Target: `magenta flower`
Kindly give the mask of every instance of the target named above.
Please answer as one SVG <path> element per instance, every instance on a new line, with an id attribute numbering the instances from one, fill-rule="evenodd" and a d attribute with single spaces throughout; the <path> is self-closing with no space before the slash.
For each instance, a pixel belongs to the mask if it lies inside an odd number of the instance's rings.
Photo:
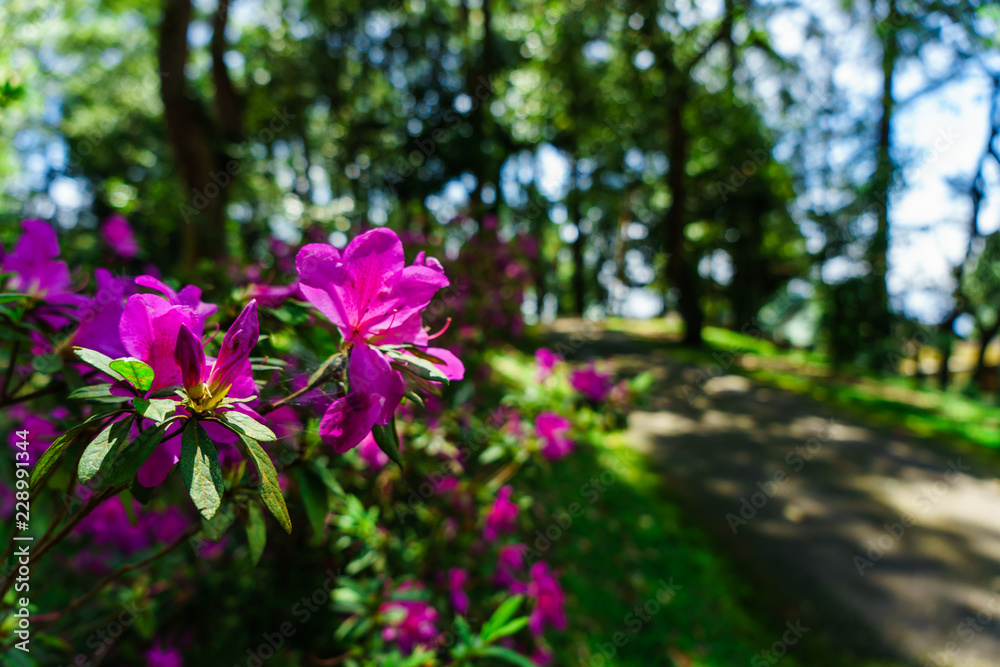
<path id="1" fill-rule="evenodd" d="M 469 598 L 464 589 L 466 583 L 468 579 L 468 571 L 460 568 L 451 568 L 448 573 L 448 583 L 452 605 L 457 613 L 464 615 L 468 612 L 470 604 Z"/>
<path id="2" fill-rule="evenodd" d="M 385 641 L 395 642 L 399 647 L 401 652 L 408 655 L 418 646 L 427 646 L 438 637 L 438 631 L 436 626 L 437 616 L 436 610 L 423 600 L 402 599 L 400 600 L 391 600 L 382 604 L 378 610 L 384 624 L 382 636 Z M 402 592 L 420 588 L 410 583 L 405 583 L 396 588 L 397 592 Z"/>
<path id="3" fill-rule="evenodd" d="M 600 402 L 606 399 L 612 388 L 612 382 L 610 374 L 598 371 L 592 360 L 586 369 L 577 369 L 570 375 L 570 383 L 572 387 L 591 401 Z"/>
<path id="4" fill-rule="evenodd" d="M 138 253 L 139 247 L 130 224 L 124 216 L 116 214 L 108 218 L 104 223 L 101 229 L 102 237 L 115 253 L 127 260 L 133 259 Z"/>
<path id="5" fill-rule="evenodd" d="M 153 540 L 147 523 L 137 520 L 136 525 L 131 524 L 121 497 L 114 497 L 98 505 L 74 530 L 78 534 L 89 535 L 95 545 L 110 547 L 114 552 L 124 556 L 130 556 L 150 546 Z M 133 501 L 137 518 L 146 516 L 138 502 Z"/>
<path id="6" fill-rule="evenodd" d="M 180 652 L 177 648 L 164 648 L 161 642 L 154 646 L 145 654 L 146 662 L 146 667 L 183 667 L 183 659 Z"/>
<path id="7" fill-rule="evenodd" d="M 216 409 L 224 398 L 251 398 L 257 394 L 248 357 L 259 335 L 255 301 L 248 304 L 226 334 L 217 360 L 207 358 L 200 340 L 206 315 L 214 311 L 216 306 L 200 302 L 200 289 L 189 287 L 178 293 L 163 285 L 164 290 L 175 303 L 159 296 L 148 294 L 134 295 L 128 298 L 119 327 L 122 342 L 128 354 L 148 364 L 155 372 L 152 390 L 181 384 L 188 391 L 190 409 L 201 411 Z M 162 482 L 179 459 L 181 438 L 165 438 L 139 470 L 137 480 L 145 487 L 156 486 Z M 205 423 L 206 432 L 216 442 L 234 442 L 236 436 L 219 424 Z M 261 417 L 244 403 L 235 408 L 262 422 Z M 147 275 L 135 281 L 147 286 L 156 281 Z"/>
<path id="8" fill-rule="evenodd" d="M 537 416 L 535 425 L 537 434 L 543 440 L 542 455 L 551 460 L 559 459 L 567 455 L 573 447 L 573 442 L 565 435 L 572 425 L 569 419 L 550 411 L 544 411 Z"/>
<path id="9" fill-rule="evenodd" d="M 291 284 L 286 286 L 278 285 L 251 284 L 247 289 L 246 296 L 252 299 L 256 299 L 262 307 L 269 308 L 276 308 L 280 306 L 289 299 L 304 300 L 297 280 Z"/>
<path id="10" fill-rule="evenodd" d="M 498 552 L 497 569 L 493 579 L 498 585 L 510 588 L 518 585 L 517 573 L 524 569 L 525 563 L 524 555 L 528 549 L 527 545 L 520 543 L 501 546 Z"/>
<path id="11" fill-rule="evenodd" d="M 543 562 L 536 562 L 530 570 L 531 580 L 527 588 L 527 596 L 535 601 L 535 606 L 529 618 L 529 627 L 531 632 L 537 636 L 543 633 L 547 624 L 561 631 L 567 628 L 567 619 L 565 611 L 565 595 L 557 580 L 551 573 L 547 564 Z"/>
<path id="12" fill-rule="evenodd" d="M 87 300 L 78 311 L 79 326 L 73 337 L 73 345 L 98 351 L 113 358 L 120 358 L 128 355 L 121 341 L 119 330 L 119 323 L 124 312 L 124 300 L 135 293 L 135 287 L 133 279 L 129 277 L 117 277 L 105 268 L 99 268 L 95 270 L 97 290 L 93 298 Z"/>
<path id="13" fill-rule="evenodd" d="M 201 289 L 193 285 L 189 285 L 183 288 L 178 292 L 152 275 L 141 275 L 135 278 L 135 284 L 161 293 L 170 305 L 184 307 L 192 310 L 196 318 L 203 322 L 218 311 L 217 305 L 201 301 Z"/>
<path id="14" fill-rule="evenodd" d="M 501 488 L 494 503 L 487 516 L 484 531 L 484 538 L 490 541 L 496 541 L 502 534 L 515 532 L 516 526 L 516 520 L 519 510 L 518 505 L 509 500 L 514 490 L 508 485 Z"/>
<path id="15" fill-rule="evenodd" d="M 537 382 L 544 382 L 552 373 L 553 369 L 557 363 L 563 361 L 563 357 L 546 348 L 539 348 L 535 354 L 535 359 L 537 368 L 536 379 Z"/>
<path id="16" fill-rule="evenodd" d="M 248 397 L 256 393 L 249 356 L 259 337 L 259 325 L 257 316 L 256 301 L 252 300 L 243 310 L 225 335 L 218 357 L 211 364 L 207 362 L 202 343 L 185 324 L 181 325 L 175 342 L 174 359 L 181 371 L 182 383 L 194 409 L 200 412 L 216 408 L 233 388 L 240 397 Z"/>
<path id="17" fill-rule="evenodd" d="M 370 433 L 361 441 L 357 449 L 359 457 L 366 462 L 368 466 L 374 469 L 378 469 L 383 467 L 389 463 L 389 457 L 381 449 L 378 445 L 373 435 Z"/>
<path id="18" fill-rule="evenodd" d="M 387 229 L 375 229 L 357 237 L 340 253 L 333 245 L 307 244 L 297 253 L 296 264 L 303 296 L 338 328 L 346 344 L 351 348 L 349 373 L 350 393 L 333 401 L 320 422 L 320 437 L 340 454 L 357 446 L 376 424 L 387 425 L 406 391 L 401 373 L 391 365 L 389 358 L 378 345 L 409 345 L 421 348 L 440 361 L 443 374 L 450 380 L 462 379 L 465 369 L 456 356 L 445 349 L 428 347 L 429 337 L 421 324 L 421 314 L 439 288 L 450 285 L 439 262 L 420 253 L 412 265 L 406 266 L 401 242 L 395 233 Z"/>
<path id="19" fill-rule="evenodd" d="M 40 220 L 29 219 L 22 222 L 23 234 L 9 255 L 0 250 L 2 272 L 15 274 L 8 279 L 6 287 L 12 291 L 29 295 L 42 301 L 36 310 L 37 318 L 52 328 L 59 328 L 70 322 L 64 311 L 77 309 L 86 302 L 87 298 L 71 291 L 70 273 L 66 263 L 55 259 L 61 254 L 56 231 L 48 224 Z"/>

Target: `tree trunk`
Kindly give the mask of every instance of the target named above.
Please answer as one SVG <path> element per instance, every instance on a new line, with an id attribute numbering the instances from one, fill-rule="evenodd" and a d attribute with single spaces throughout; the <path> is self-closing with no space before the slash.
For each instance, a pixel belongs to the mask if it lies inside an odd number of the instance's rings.
<path id="1" fill-rule="evenodd" d="M 574 156 L 571 166 L 571 174 L 570 189 L 567 201 L 569 219 L 575 223 L 577 230 L 577 236 L 572 245 L 573 266 L 572 287 L 574 310 L 575 314 L 583 316 L 586 305 L 586 284 L 584 258 L 585 236 L 581 227 L 580 196 L 578 185 L 578 170 L 576 158 Z"/>
<path id="2" fill-rule="evenodd" d="M 199 256 L 207 255 L 216 260 L 224 259 L 227 254 L 225 228 L 228 191 L 236 175 L 228 168 L 229 158 L 220 147 L 225 140 L 236 141 L 242 137 L 242 102 L 233 87 L 223 60 L 226 45 L 224 32 L 228 13 L 229 0 L 221 0 L 213 21 L 214 32 L 211 45 L 213 82 L 215 86 L 214 106 L 217 118 L 213 120 L 199 99 L 188 95 L 184 70 L 189 56 L 187 37 L 192 11 L 190 0 L 164 0 L 163 18 L 160 27 L 159 59 L 161 95 L 168 138 L 174 154 L 177 170 L 188 191 L 188 202 L 179 210 L 185 222 L 183 229 L 183 262 L 190 269 Z"/>
<path id="3" fill-rule="evenodd" d="M 876 230 L 868 251 L 869 261 L 871 265 L 874 297 L 874 317 L 871 323 L 874 341 L 884 340 L 891 335 L 887 283 L 887 263 L 889 207 L 894 171 L 891 153 L 891 127 L 894 108 L 893 87 L 894 72 L 898 55 L 897 28 L 899 17 L 896 0 L 889 0 L 888 15 L 879 30 L 884 30 L 882 59 L 883 85 L 881 104 L 881 115 L 878 126 L 877 161 L 873 184 L 876 219 Z"/>
<path id="4" fill-rule="evenodd" d="M 685 324 L 684 342 L 689 345 L 700 346 L 702 342 L 703 313 L 700 304 L 696 271 L 685 248 L 687 181 L 685 170 L 688 160 L 689 136 L 682 120 L 687 103 L 688 89 L 686 82 L 682 82 L 674 92 L 674 96 L 668 105 L 669 161 L 668 184 L 671 194 L 671 203 L 665 215 L 664 226 L 664 247 L 667 254 L 667 276 L 670 284 L 679 290 L 678 310 Z"/>

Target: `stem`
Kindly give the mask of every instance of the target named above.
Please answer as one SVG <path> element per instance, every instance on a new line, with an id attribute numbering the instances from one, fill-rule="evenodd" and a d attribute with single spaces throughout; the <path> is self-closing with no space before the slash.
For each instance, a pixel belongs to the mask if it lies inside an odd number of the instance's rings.
<path id="1" fill-rule="evenodd" d="M 266 414 L 286 404 L 316 388 L 332 378 L 341 379 L 345 367 L 343 363 L 344 358 L 338 355 L 334 355 L 324 363 L 321 367 L 322 372 L 313 375 L 305 387 L 275 402 L 264 405 L 258 412 L 260 414 Z"/>
<path id="2" fill-rule="evenodd" d="M 9 406 L 31 400 L 38 397 L 55 392 L 64 388 L 66 386 L 61 382 L 55 382 L 40 389 L 25 395 L 17 397 L 10 397 L 4 396 L 0 401 L 0 408 L 5 408 Z"/>
<path id="3" fill-rule="evenodd" d="M 72 600 L 63 610 L 29 617 L 33 621 L 46 625 L 53 623 L 62 617 L 93 598 L 105 588 L 126 574 L 144 567 L 168 554 L 200 530 L 200 525 L 193 525 L 172 542 L 158 551 L 139 561 L 122 567 L 108 575 L 85 594 Z"/>

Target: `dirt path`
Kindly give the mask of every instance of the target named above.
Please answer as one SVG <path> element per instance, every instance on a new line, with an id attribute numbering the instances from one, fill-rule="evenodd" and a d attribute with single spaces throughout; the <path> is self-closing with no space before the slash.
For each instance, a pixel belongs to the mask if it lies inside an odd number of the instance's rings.
<path id="1" fill-rule="evenodd" d="M 697 368 L 675 362 L 663 349 L 652 349 L 622 334 L 573 335 L 576 357 L 612 357 L 623 376 L 651 368 L 658 378 L 650 405 L 630 417 L 631 446 L 653 456 L 671 490 L 732 555 L 739 573 L 747 577 L 755 594 L 768 596 L 762 606 L 776 611 L 775 639 L 781 639 L 786 621 L 809 627 L 800 643 L 837 647 L 865 658 L 882 655 L 921 665 L 974 667 L 1000 664 L 1000 484 L 990 470 L 921 440 L 871 427 L 828 405 L 728 374 L 710 379 Z"/>

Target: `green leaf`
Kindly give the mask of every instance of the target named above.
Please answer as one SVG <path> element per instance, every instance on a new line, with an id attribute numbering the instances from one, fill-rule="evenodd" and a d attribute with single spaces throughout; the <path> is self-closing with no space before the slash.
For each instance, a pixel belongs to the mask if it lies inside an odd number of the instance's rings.
<path id="1" fill-rule="evenodd" d="M 7 303 L 20 300 L 27 298 L 27 295 L 23 294 L 15 293 L 0 293 L 0 303 Z"/>
<path id="2" fill-rule="evenodd" d="M 428 360 L 399 352 L 391 351 L 386 354 L 397 361 L 394 365 L 397 369 L 405 371 L 423 379 L 448 384 L 448 377 L 442 372 L 440 368 Z"/>
<path id="3" fill-rule="evenodd" d="M 520 607 L 524 600 L 524 596 L 516 595 L 504 601 L 484 625 L 481 634 L 484 639 L 506 624 L 510 620 Z"/>
<path id="4" fill-rule="evenodd" d="M 524 616 L 513 620 L 487 634 L 482 635 L 483 640 L 487 645 L 499 639 L 517 633 L 527 625 L 529 621 L 529 617 Z"/>
<path id="5" fill-rule="evenodd" d="M 35 355 L 32 361 L 32 367 L 37 372 L 46 375 L 50 375 L 60 370 L 63 366 L 62 358 L 58 355 L 52 354 Z"/>
<path id="6" fill-rule="evenodd" d="M 211 520 L 220 506 L 225 489 L 217 450 L 202 426 L 195 420 L 191 420 L 186 424 L 182 437 L 182 445 L 180 459 L 180 471 L 192 501 L 206 520 Z"/>
<path id="7" fill-rule="evenodd" d="M 114 360 L 107 356 L 96 351 L 78 347 L 74 347 L 73 350 L 77 357 L 86 363 L 100 371 L 118 380 L 126 379 L 119 373 L 111 368 L 111 364 Z"/>
<path id="8" fill-rule="evenodd" d="M 134 387 L 143 393 L 149 391 L 152 385 L 154 378 L 154 372 L 152 368 L 140 360 L 132 357 L 127 357 L 114 360 L 109 363 L 110 368 L 118 372 L 124 380 L 128 381 Z"/>
<path id="9" fill-rule="evenodd" d="M 42 455 L 32 471 L 30 482 L 33 488 L 47 473 L 50 469 L 58 463 L 65 451 L 79 433 L 89 427 L 94 426 L 94 422 L 123 412 L 119 410 L 111 410 L 95 414 L 82 423 L 72 428 L 57 438 Z"/>
<path id="10" fill-rule="evenodd" d="M 158 423 L 163 421 L 174 412 L 178 404 L 177 402 L 170 399 L 148 399 L 136 397 L 132 402 L 133 406 L 139 414 Z"/>
<path id="11" fill-rule="evenodd" d="M 150 487 L 146 487 L 140 484 L 136 478 L 130 485 L 129 489 L 134 498 L 139 501 L 140 504 L 147 505 L 153 493 L 154 489 Z"/>
<path id="12" fill-rule="evenodd" d="M 342 487 L 331 470 L 327 468 L 318 461 L 314 460 L 309 463 L 312 469 L 330 492 L 332 492 L 336 497 L 343 498 L 345 493 Z"/>
<path id="13" fill-rule="evenodd" d="M 258 564 L 262 556 L 266 542 L 266 526 L 260 506 L 253 501 L 248 502 L 248 515 L 246 525 L 246 529 L 251 560 L 254 566 Z"/>
<path id="14" fill-rule="evenodd" d="M 245 436 L 256 441 L 262 441 L 271 442 L 276 441 L 276 436 L 269 428 L 248 415 L 235 411 L 221 412 L 216 415 L 219 421 L 228 428 L 239 435 Z"/>
<path id="15" fill-rule="evenodd" d="M 127 397 L 121 396 L 115 396 L 111 393 L 112 383 L 104 383 L 95 385 L 80 387 L 69 394 L 68 398 L 72 399 L 87 400 L 105 400 L 119 402 L 126 400 Z"/>
<path id="16" fill-rule="evenodd" d="M 298 475 L 299 487 L 309 523 L 318 541 L 324 533 L 326 520 L 329 510 L 329 497 L 325 485 L 306 469 L 298 469 Z"/>
<path id="17" fill-rule="evenodd" d="M 292 526 L 286 505 L 279 486 L 277 471 L 267 454 L 255 440 L 244 435 L 240 434 L 240 441 L 243 445 L 248 455 L 252 458 L 260 479 L 259 494 L 265 505 L 287 533 L 291 533 Z"/>
<path id="18" fill-rule="evenodd" d="M 399 450 L 399 444 L 398 435 L 395 422 L 395 415 L 387 426 L 375 425 L 372 432 L 375 440 L 378 445 L 383 452 L 402 469 L 403 465 Z"/>
<path id="19" fill-rule="evenodd" d="M 78 463 L 78 477 L 81 484 L 85 484 L 95 477 L 101 470 L 105 460 L 111 452 L 120 448 L 127 437 L 134 418 L 130 415 L 125 419 L 108 425 L 88 446 L 84 451 Z"/>
<path id="20" fill-rule="evenodd" d="M 534 662 L 527 657 L 507 648 L 492 646 L 478 650 L 477 654 L 482 657 L 488 657 L 497 658 L 521 667 L 537 667 Z"/>
<path id="21" fill-rule="evenodd" d="M 225 500 L 222 504 L 221 509 L 217 511 L 211 520 L 202 520 L 202 532 L 208 540 L 218 542 L 234 523 L 238 514 L 238 509 L 236 505 L 229 500 Z"/>
<path id="22" fill-rule="evenodd" d="M 104 486 L 114 487 L 128 482 L 138 471 L 159 444 L 162 439 L 167 427 L 174 420 L 169 420 L 153 428 L 149 428 L 141 432 L 133 442 L 123 449 L 121 453 L 112 463 Z"/>

